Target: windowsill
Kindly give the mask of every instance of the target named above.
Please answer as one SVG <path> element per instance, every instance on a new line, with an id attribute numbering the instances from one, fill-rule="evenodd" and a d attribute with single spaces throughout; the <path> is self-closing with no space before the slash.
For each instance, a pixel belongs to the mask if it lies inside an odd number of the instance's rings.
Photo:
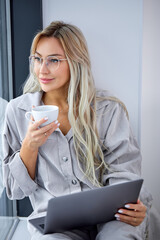
<path id="1" fill-rule="evenodd" d="M 30 240 L 31 238 L 31 237 L 28 231 L 27 226 L 27 222 L 26 218 L 10 217 L 0 217 L 0 232 L 1 240 L 21 240 L 23 237 L 23 240 Z"/>
<path id="2" fill-rule="evenodd" d="M 11 217 L 2 217 L 1 215 L 0 220 L 0 235 L 2 240 L 3 240 L 7 239 L 9 235 L 13 233 L 13 231 L 16 227 L 19 221 L 17 218 Z"/>
<path id="3" fill-rule="evenodd" d="M 11 239 L 12 240 L 21 240 L 23 237 L 23 240 L 30 240 L 31 238 L 31 237 L 28 231 L 27 226 L 27 222 L 26 218 L 19 218 L 19 222 Z"/>

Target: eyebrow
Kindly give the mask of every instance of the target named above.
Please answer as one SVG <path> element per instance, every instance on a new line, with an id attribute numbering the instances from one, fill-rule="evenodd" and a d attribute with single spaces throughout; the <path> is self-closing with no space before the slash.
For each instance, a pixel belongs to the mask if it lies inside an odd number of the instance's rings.
<path id="1" fill-rule="evenodd" d="M 47 55 L 50 56 L 64 56 L 60 54 L 49 54 L 51 55 Z M 36 51 L 35 52 L 35 53 L 41 56 L 43 56 L 41 54 Z"/>

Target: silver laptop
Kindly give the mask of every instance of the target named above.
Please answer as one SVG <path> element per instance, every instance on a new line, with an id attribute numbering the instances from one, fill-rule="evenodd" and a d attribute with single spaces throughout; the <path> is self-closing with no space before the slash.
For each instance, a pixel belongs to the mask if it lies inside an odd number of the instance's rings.
<path id="1" fill-rule="evenodd" d="M 55 198 L 49 200 L 48 205 L 47 216 L 28 220 L 32 224 L 43 234 L 58 232 L 62 232 L 68 230 L 82 227 L 95 225 L 101 223 L 107 222 L 115 219 L 114 215 L 117 213 L 118 209 L 123 207 L 127 203 L 136 203 L 138 198 L 143 181 L 142 179 L 106 186 L 99 188 L 73 194 L 63 196 Z"/>

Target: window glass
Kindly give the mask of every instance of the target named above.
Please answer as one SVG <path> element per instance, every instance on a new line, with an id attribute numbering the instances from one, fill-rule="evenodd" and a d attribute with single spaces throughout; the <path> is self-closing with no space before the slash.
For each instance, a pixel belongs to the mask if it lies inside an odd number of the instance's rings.
<path id="1" fill-rule="evenodd" d="M 13 231 L 17 221 L 16 212 L 16 205 L 15 201 L 12 201 L 7 198 L 6 192 L 4 187 L 3 184 L 2 167 L 3 155 L 2 136 L 5 118 L 5 112 L 7 105 L 8 101 L 12 98 L 12 86 L 11 82 L 12 78 L 11 73 L 12 66 L 11 65 L 11 46 L 10 35 L 10 20 L 9 18 L 10 14 L 10 10 L 9 1 L 7 0 L 1 0 L 0 3 L 0 59 L 0 239 L 3 240 L 8 239 L 9 235 L 7 235 Z"/>

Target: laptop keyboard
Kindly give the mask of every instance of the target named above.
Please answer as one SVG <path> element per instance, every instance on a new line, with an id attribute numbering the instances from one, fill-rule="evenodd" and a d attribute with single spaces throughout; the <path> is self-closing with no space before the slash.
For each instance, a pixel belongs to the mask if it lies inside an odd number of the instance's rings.
<path id="1" fill-rule="evenodd" d="M 43 224 L 42 224 L 39 225 L 43 230 L 45 225 Z"/>

